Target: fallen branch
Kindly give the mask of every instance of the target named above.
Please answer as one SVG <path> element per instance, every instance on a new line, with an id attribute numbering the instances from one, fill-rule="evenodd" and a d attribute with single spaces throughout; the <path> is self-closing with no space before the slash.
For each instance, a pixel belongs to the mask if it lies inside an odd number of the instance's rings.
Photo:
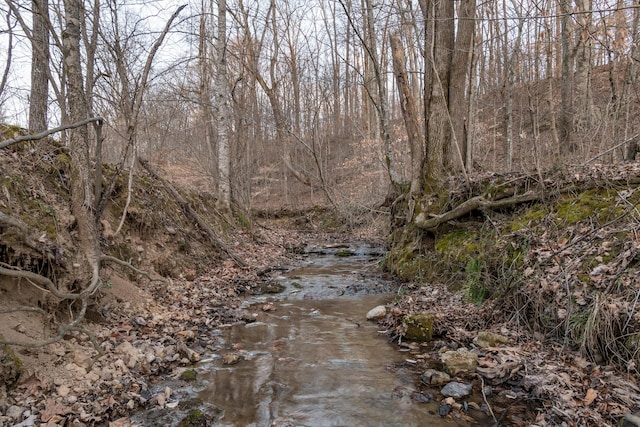
<path id="1" fill-rule="evenodd" d="M 478 209 L 500 209 L 509 207 L 528 202 L 540 200 L 544 197 L 543 193 L 530 191 L 520 195 L 509 197 L 498 200 L 488 200 L 482 195 L 476 196 L 462 203 L 451 210 L 440 215 L 436 215 L 430 218 L 426 218 L 424 213 L 420 213 L 414 221 L 415 226 L 424 230 L 433 230 L 442 224 L 460 217 Z"/>
<path id="2" fill-rule="evenodd" d="M 4 148 L 15 143 L 21 142 L 28 141 L 38 140 L 44 138 L 49 135 L 66 130 L 81 127 L 93 122 L 101 123 L 103 119 L 99 117 L 92 118 L 88 118 L 84 120 L 68 125 L 64 125 L 35 134 L 26 135 L 13 138 L 5 140 L 0 142 L 0 149 Z"/>
<path id="3" fill-rule="evenodd" d="M 151 281 L 159 281 L 169 285 L 171 284 L 170 280 L 162 277 L 152 277 L 148 272 L 139 269 L 135 267 L 130 263 L 109 255 L 101 255 L 101 261 L 107 261 L 115 263 L 128 268 L 132 270 L 136 273 L 142 275 L 146 277 Z"/>
<path id="4" fill-rule="evenodd" d="M 236 255 L 218 238 L 214 232 L 195 211 L 188 201 L 185 200 L 182 196 L 170 183 L 160 176 L 158 171 L 145 159 L 139 158 L 138 161 L 145 170 L 154 178 L 161 182 L 188 216 L 190 216 L 205 233 L 215 248 L 223 252 L 233 260 L 241 267 L 246 267 L 247 265 L 240 257 Z"/>

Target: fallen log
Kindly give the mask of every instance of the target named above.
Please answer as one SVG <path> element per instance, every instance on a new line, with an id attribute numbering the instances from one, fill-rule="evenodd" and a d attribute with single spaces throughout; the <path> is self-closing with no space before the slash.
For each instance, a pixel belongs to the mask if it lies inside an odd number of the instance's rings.
<path id="1" fill-rule="evenodd" d="M 419 213 L 414 221 L 415 226 L 421 229 L 429 231 L 435 229 L 442 224 L 460 217 L 478 209 L 500 209 L 514 206 L 523 203 L 535 201 L 539 200 L 543 198 L 543 194 L 536 192 L 530 191 L 523 194 L 505 198 L 498 200 L 488 200 L 482 195 L 476 196 L 462 203 L 451 210 L 439 215 L 435 215 L 429 218 L 427 218 L 424 212 Z"/>

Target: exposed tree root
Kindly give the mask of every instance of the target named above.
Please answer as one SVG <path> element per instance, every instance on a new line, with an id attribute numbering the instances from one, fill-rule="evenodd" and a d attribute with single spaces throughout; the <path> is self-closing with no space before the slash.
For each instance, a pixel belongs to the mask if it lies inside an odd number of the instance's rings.
<path id="1" fill-rule="evenodd" d="M 527 193 L 498 200 L 488 200 L 482 195 L 474 197 L 462 203 L 446 213 L 428 218 L 425 217 L 424 213 L 420 213 L 414 221 L 416 227 L 426 230 L 433 230 L 442 224 L 458 218 L 475 210 L 480 209 L 498 209 L 510 207 L 520 204 L 539 200 L 543 198 L 543 194 L 531 191 Z"/>

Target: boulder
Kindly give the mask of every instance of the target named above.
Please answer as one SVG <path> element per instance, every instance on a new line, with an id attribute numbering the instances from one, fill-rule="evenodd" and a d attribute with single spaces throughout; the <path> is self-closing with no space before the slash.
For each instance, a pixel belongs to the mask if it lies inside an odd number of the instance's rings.
<path id="1" fill-rule="evenodd" d="M 434 319 L 432 315 L 427 313 L 413 313 L 405 316 L 403 320 L 404 338 L 415 341 L 431 341 L 433 333 L 433 323 Z"/>
<path id="2" fill-rule="evenodd" d="M 465 348 L 461 348 L 456 351 L 447 351 L 441 355 L 441 360 L 443 364 L 445 372 L 454 376 L 460 374 L 470 374 L 474 372 L 478 364 L 477 354 L 470 352 Z"/>
<path id="3" fill-rule="evenodd" d="M 375 307 L 369 311 L 366 315 L 366 319 L 369 320 L 378 320 L 384 318 L 386 315 L 386 308 L 384 305 L 380 305 L 376 307 Z"/>

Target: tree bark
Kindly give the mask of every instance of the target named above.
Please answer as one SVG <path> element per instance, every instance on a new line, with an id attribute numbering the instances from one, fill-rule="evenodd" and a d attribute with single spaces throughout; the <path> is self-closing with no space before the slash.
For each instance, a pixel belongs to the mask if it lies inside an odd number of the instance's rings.
<path id="1" fill-rule="evenodd" d="M 449 106 L 449 90 L 452 55 L 454 48 L 454 13 L 453 2 L 447 1 L 441 1 L 433 4 L 434 34 L 434 40 L 427 53 L 430 57 L 433 70 L 427 125 L 426 140 L 425 182 L 428 187 L 437 187 L 444 180 L 447 170 L 447 160 L 451 142 L 451 130 Z"/>
<path id="2" fill-rule="evenodd" d="M 574 92 L 573 88 L 574 80 L 574 55 L 572 39 L 573 30 L 572 25 L 571 0 L 559 0 L 561 19 L 561 50 L 562 54 L 561 58 L 562 62 L 561 71 L 561 108 L 558 126 L 560 149 L 561 154 L 566 154 L 575 151 L 575 147 L 572 138 L 574 126 L 574 105 L 573 96 Z"/>
<path id="3" fill-rule="evenodd" d="M 398 87 L 398 93 L 400 101 L 400 106 L 404 120 L 408 138 L 411 159 L 410 194 L 416 194 L 420 192 L 422 188 L 422 181 L 423 145 L 424 137 L 420 128 L 417 109 L 407 76 L 405 55 L 400 37 L 396 33 L 390 36 L 390 40 L 394 70 Z"/>
<path id="4" fill-rule="evenodd" d="M 31 41 L 32 52 L 31 71 L 31 84 L 29 104 L 29 129 L 33 132 L 41 132 L 47 129 L 48 95 L 50 50 L 49 47 L 49 34 L 48 23 L 49 19 L 48 4 L 48 0 L 32 0 L 32 17 L 33 25 Z"/>
<path id="5" fill-rule="evenodd" d="M 462 170 L 471 166 L 466 162 L 469 139 L 468 135 L 469 109 L 470 98 L 468 89 L 470 82 L 471 68 L 470 68 L 473 51 L 475 35 L 475 24 L 476 0 L 464 0 L 459 4 L 457 33 L 455 40 L 455 47 L 451 67 L 451 75 L 449 91 L 450 101 L 449 100 L 453 141 L 454 147 L 451 151 L 449 162 L 455 170 Z"/>
<path id="6" fill-rule="evenodd" d="M 229 125 L 229 112 L 226 51 L 226 16 L 227 12 L 226 7 L 226 0 L 218 0 L 218 34 L 216 45 L 217 62 L 215 104 L 217 120 L 218 144 L 218 170 L 219 174 L 218 187 L 218 208 L 223 214 L 227 216 L 231 214 L 231 167 L 230 142 L 228 133 Z"/>
<path id="7" fill-rule="evenodd" d="M 76 279 L 81 289 L 96 287 L 99 282 L 99 268 L 100 250 L 95 218 L 92 210 L 94 206 L 93 199 L 94 194 L 90 186 L 92 181 L 89 177 L 90 166 L 88 134 L 86 125 L 69 130 L 69 151 L 71 158 L 70 174 L 71 200 L 71 211 L 76 220 L 80 250 L 76 257 L 75 264 L 80 267 Z M 79 122 L 88 118 L 88 109 L 83 86 L 83 79 L 80 50 L 80 25 L 82 5 L 82 0 L 64 0 L 65 16 L 65 28 L 62 34 L 63 65 L 66 78 L 69 118 L 71 122 Z"/>

